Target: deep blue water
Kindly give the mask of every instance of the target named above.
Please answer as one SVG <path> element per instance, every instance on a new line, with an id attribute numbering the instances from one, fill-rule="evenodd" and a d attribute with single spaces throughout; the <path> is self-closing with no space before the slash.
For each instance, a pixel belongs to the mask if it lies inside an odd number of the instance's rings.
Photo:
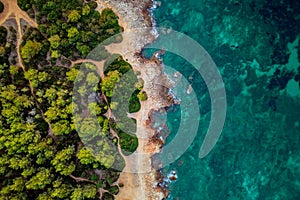
<path id="1" fill-rule="evenodd" d="M 300 54 L 300 45 L 299 40 L 300 34 L 300 1 L 229 1 L 195 0 L 180 1 L 176 0 L 161 0 L 161 6 L 154 11 L 157 26 L 175 30 L 185 34 L 195 40 L 204 48 L 214 61 L 222 77 L 226 91 L 227 106 L 226 119 L 221 136 L 211 152 L 204 158 L 199 159 L 199 151 L 210 122 L 211 106 L 208 89 L 201 76 L 189 62 L 169 52 L 162 57 L 166 66 L 166 72 L 172 80 L 179 80 L 173 75 L 176 71 L 183 75 L 181 80 L 173 90 L 176 96 L 190 104 L 186 109 L 182 106 L 175 106 L 170 109 L 167 119 L 167 123 L 171 133 L 167 140 L 166 147 L 175 138 L 182 124 L 191 122 L 191 127 L 196 121 L 199 126 L 196 137 L 185 152 L 177 159 L 162 169 L 165 175 L 172 170 L 176 170 L 178 174 L 178 180 L 169 184 L 170 195 L 169 199 L 194 200 L 222 200 L 226 199 L 235 200 L 296 200 L 300 199 L 300 66 L 299 62 Z M 201 115 L 197 118 L 189 112 L 190 107 L 200 109 Z M 194 89 L 191 93 L 187 94 L 188 84 Z M 149 56 L 153 51 L 148 49 L 143 53 Z M 193 95 L 197 96 L 198 104 L 193 103 Z"/>

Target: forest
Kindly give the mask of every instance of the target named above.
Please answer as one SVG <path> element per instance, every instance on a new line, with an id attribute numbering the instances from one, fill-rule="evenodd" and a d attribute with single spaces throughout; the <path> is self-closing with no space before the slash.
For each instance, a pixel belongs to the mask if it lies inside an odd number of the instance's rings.
<path id="1" fill-rule="evenodd" d="M 138 145 L 138 140 L 135 134 L 135 120 L 127 117 L 127 113 L 137 112 L 140 108 L 140 101 L 146 100 L 147 96 L 143 90 L 143 81 L 137 77 L 130 64 L 125 61 L 120 55 L 111 55 L 102 47 L 100 53 L 91 57 L 95 62 L 105 60 L 104 73 L 102 77 L 97 71 L 98 66 L 93 62 L 86 62 L 85 59 L 93 49 L 110 37 L 123 31 L 118 22 L 118 18 L 112 10 L 104 9 L 100 14 L 96 9 L 98 4 L 94 1 L 72 0 L 53 0 L 49 1 L 41 0 L 18 0 L 18 6 L 39 23 L 37 28 L 24 25 L 20 47 L 17 42 L 18 33 L 13 27 L 0 26 L 0 152 L 0 200 L 11 200 L 34 199 L 41 200 L 68 199 L 72 200 L 91 199 L 112 200 L 124 183 L 117 183 L 118 177 L 125 164 L 123 157 L 134 152 Z M 120 42 L 122 37 L 115 37 L 108 42 Z M 22 59 L 22 63 L 18 63 L 18 54 Z M 89 113 L 77 116 L 73 113 Z M 87 91 L 92 91 L 92 95 L 88 95 Z M 95 116 L 96 122 L 89 116 Z M 4 10 L 1 2 L 0 11 Z M 89 98 L 78 98 L 87 96 Z M 127 124 L 132 125 L 125 128 Z"/>

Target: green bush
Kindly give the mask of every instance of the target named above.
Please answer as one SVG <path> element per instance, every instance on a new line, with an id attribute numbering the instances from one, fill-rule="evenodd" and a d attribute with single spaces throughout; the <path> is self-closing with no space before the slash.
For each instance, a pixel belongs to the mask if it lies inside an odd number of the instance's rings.
<path id="1" fill-rule="evenodd" d="M 147 95 L 145 91 L 140 91 L 137 96 L 139 100 L 143 101 L 147 100 L 148 96 L 147 98 Z"/>
<path id="2" fill-rule="evenodd" d="M 122 132 L 121 132 L 117 135 L 119 135 L 121 148 L 122 149 L 124 154 L 126 155 L 130 155 L 132 153 L 137 149 L 138 145 L 138 138 L 135 136 Z"/>
<path id="3" fill-rule="evenodd" d="M 0 13 L 4 10 L 4 6 L 2 2 L 0 0 Z"/>

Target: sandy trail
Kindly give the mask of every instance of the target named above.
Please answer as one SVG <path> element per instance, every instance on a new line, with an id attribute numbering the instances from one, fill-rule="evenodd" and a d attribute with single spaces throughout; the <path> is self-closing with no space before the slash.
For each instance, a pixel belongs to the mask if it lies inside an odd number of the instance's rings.
<path id="1" fill-rule="evenodd" d="M 20 22 L 20 19 L 22 19 L 28 23 L 29 25 L 33 27 L 37 27 L 37 23 L 32 19 L 30 18 L 26 12 L 20 9 L 17 3 L 17 0 L 1 0 L 4 6 L 4 10 L 3 11 L 0 15 L 0 25 L 1 25 L 7 20 L 10 18 L 15 18 L 17 22 Z"/>
<path id="2" fill-rule="evenodd" d="M 150 23 L 150 19 L 145 16 L 145 9 L 152 0 L 130 1 L 125 1 L 121 2 L 117 0 L 111 0 L 107 3 L 101 0 L 98 0 L 98 7 L 99 11 L 106 7 L 110 8 L 119 16 L 119 23 L 124 29 L 123 39 L 121 43 L 113 44 L 106 46 L 107 51 L 112 54 L 117 53 L 119 54 L 132 65 L 134 71 L 138 71 L 142 73 L 138 78 L 144 79 L 144 86 L 143 90 L 148 94 L 148 100 L 141 102 L 141 108 L 134 116 L 136 120 L 137 128 L 136 134 L 139 141 L 139 145 L 135 153 L 129 156 L 124 157 L 126 166 L 119 178 L 119 183 L 123 183 L 124 187 L 120 189 L 120 193 L 116 197 L 117 200 L 160 200 L 166 196 L 157 188 L 156 171 L 151 165 L 151 159 L 152 155 L 160 151 L 159 145 L 149 141 L 157 132 L 148 126 L 149 114 L 152 110 L 158 110 L 170 104 L 162 98 L 161 94 L 165 86 L 170 86 L 167 79 L 163 73 L 161 65 L 151 61 L 146 61 L 135 54 L 140 53 L 143 47 L 155 40 L 155 36 L 150 34 L 151 28 L 149 28 Z"/>

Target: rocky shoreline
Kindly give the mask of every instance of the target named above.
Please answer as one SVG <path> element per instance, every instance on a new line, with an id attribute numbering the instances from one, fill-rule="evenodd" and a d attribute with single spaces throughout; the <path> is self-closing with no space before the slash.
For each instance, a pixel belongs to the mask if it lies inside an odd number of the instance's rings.
<path id="1" fill-rule="evenodd" d="M 150 60 L 144 59 L 141 53 L 146 45 L 152 43 L 158 36 L 157 32 L 154 26 L 155 24 L 151 11 L 157 6 L 156 2 L 149 0 L 139 0 L 141 1 L 127 0 L 121 2 L 117 0 L 98 0 L 98 10 L 100 11 L 105 8 L 110 8 L 119 16 L 119 23 L 124 29 L 123 39 L 121 43 L 111 44 L 105 48 L 111 53 L 117 53 L 123 56 L 124 59 L 132 65 L 134 71 L 139 73 L 138 78 L 144 79 L 144 86 L 143 90 L 147 93 L 148 99 L 141 103 L 141 108 L 139 112 L 135 113 L 135 117 L 137 124 L 137 136 L 139 140 L 139 146 L 134 155 L 125 157 L 126 166 L 121 174 L 118 182 L 124 184 L 116 198 L 119 200 L 158 200 L 165 199 L 168 195 L 168 191 L 158 186 L 163 176 L 152 165 L 152 156 L 160 151 L 164 142 L 156 138 L 158 130 L 151 126 L 151 115 L 153 111 L 159 112 L 172 104 L 173 100 L 169 93 L 169 89 L 172 85 L 163 71 L 163 68 L 160 61 L 154 58 Z"/>

